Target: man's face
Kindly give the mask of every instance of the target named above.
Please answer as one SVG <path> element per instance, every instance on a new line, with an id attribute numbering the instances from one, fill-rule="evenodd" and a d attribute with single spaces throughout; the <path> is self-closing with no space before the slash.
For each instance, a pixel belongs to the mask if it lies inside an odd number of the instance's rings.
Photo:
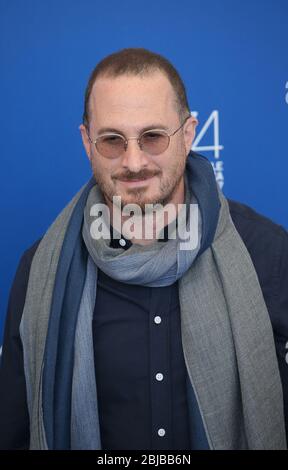
<path id="1" fill-rule="evenodd" d="M 190 117 L 183 128 L 170 138 L 170 143 L 167 149 L 160 155 L 150 155 L 140 149 L 136 140 L 129 140 L 128 146 L 121 156 L 111 159 L 101 155 L 89 140 L 84 126 L 80 126 L 84 145 L 89 158 L 91 162 L 94 175 L 108 204 L 111 204 L 113 196 L 121 196 L 122 206 L 131 203 L 137 203 L 143 210 L 145 204 L 153 204 L 160 203 L 164 205 L 169 202 L 183 202 L 184 188 L 183 174 L 187 155 L 191 147 L 197 119 Z M 160 71 L 143 77 L 126 75 L 114 78 L 102 77 L 98 78 L 93 87 L 90 99 L 90 121 L 89 132 L 92 140 L 103 133 L 103 129 L 111 129 L 127 138 L 139 136 L 143 130 L 156 128 L 165 130 L 170 134 L 176 130 L 182 123 L 176 108 L 174 91 L 168 79 Z"/>

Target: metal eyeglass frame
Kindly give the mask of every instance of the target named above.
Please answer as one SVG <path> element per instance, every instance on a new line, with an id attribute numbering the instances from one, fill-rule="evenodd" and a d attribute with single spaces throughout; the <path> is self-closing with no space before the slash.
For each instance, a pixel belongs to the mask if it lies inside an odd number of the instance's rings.
<path id="1" fill-rule="evenodd" d="M 165 151 L 166 151 L 170 144 L 170 137 L 174 136 L 185 124 L 186 122 L 191 116 L 187 116 L 184 121 L 173 133 L 169 134 L 164 130 L 162 129 L 150 129 L 145 131 L 137 137 L 130 137 L 128 138 L 121 134 L 111 132 L 110 134 L 109 132 L 101 134 L 94 140 L 91 139 L 88 131 L 87 127 L 86 127 L 88 138 L 91 143 L 95 145 L 97 151 L 103 156 L 97 147 L 97 141 L 100 137 L 109 136 L 117 136 L 122 138 L 124 142 L 124 151 L 126 151 L 128 146 L 128 141 L 131 140 L 137 140 L 138 145 L 141 151 L 142 149 L 140 142 L 141 137 L 146 134 L 146 133 L 159 131 L 167 135 L 168 139 L 168 143 L 166 148 L 160 153 L 155 155 L 159 155 Z"/>

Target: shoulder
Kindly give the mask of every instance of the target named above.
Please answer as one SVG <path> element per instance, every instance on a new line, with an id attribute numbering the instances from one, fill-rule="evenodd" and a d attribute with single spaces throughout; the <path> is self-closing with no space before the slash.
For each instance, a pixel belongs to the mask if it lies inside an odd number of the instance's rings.
<path id="1" fill-rule="evenodd" d="M 247 248 L 252 258 L 260 256 L 267 260 L 272 258 L 276 261 L 280 262 L 280 258 L 288 248 L 288 232 L 281 225 L 277 224 L 267 217 L 260 214 L 250 207 L 244 204 L 228 199 L 231 217 L 236 228 Z"/>
<path id="2" fill-rule="evenodd" d="M 26 294 L 28 283 L 31 265 L 33 258 L 41 239 L 38 239 L 34 244 L 24 251 L 20 259 L 14 278 L 11 288 L 9 297 L 8 310 L 7 316 L 13 312 L 14 320 L 17 320 L 12 324 L 18 325 L 20 322 L 25 301 Z"/>
<path id="3" fill-rule="evenodd" d="M 250 207 L 244 204 L 228 199 L 229 206 L 231 217 L 236 228 L 247 248 L 253 261 L 253 259 L 258 262 L 260 256 L 264 262 L 273 260 L 280 265 L 284 255 L 287 255 L 288 247 L 288 233 L 282 225 L 277 224 L 267 217 L 260 214 Z"/>
<path id="4" fill-rule="evenodd" d="M 38 247 L 40 242 L 41 242 L 41 238 L 36 241 L 29 247 L 23 252 L 20 262 L 20 266 L 21 264 L 21 263 L 27 267 L 29 267 L 29 271 L 34 256 Z"/>
<path id="5" fill-rule="evenodd" d="M 229 205 L 230 213 L 234 224 L 237 230 L 243 238 L 252 243 L 254 239 L 258 238 L 274 240 L 276 242 L 288 242 L 288 233 L 281 225 L 277 224 L 267 217 L 257 212 L 252 208 L 242 203 L 227 198 Z"/>

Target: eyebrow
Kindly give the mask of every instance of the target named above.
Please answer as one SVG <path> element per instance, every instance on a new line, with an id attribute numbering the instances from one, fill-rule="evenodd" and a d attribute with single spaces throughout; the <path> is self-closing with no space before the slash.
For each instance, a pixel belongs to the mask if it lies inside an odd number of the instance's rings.
<path id="1" fill-rule="evenodd" d="M 156 129 L 167 130 L 167 132 L 170 128 L 166 126 L 162 125 L 164 124 L 155 123 L 145 127 L 139 130 L 139 134 L 141 134 L 146 131 Z M 124 133 L 118 129 L 106 127 L 103 127 L 98 130 L 97 135 L 100 135 L 106 133 L 114 133 L 122 135 L 124 135 Z"/>

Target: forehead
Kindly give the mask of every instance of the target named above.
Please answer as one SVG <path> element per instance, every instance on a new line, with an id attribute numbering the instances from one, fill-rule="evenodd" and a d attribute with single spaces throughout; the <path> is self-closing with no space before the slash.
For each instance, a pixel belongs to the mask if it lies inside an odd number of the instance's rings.
<path id="1" fill-rule="evenodd" d="M 138 76 L 123 75 L 118 77 L 99 77 L 94 84 L 92 90 L 90 98 L 90 120 L 96 125 L 110 125 L 119 126 L 125 123 L 135 124 L 135 129 L 138 123 L 142 125 L 149 125 L 149 121 L 162 120 L 175 122 L 175 116 L 178 116 L 177 112 L 176 99 L 175 93 L 167 77 L 162 72 L 155 72 L 148 75 Z"/>

